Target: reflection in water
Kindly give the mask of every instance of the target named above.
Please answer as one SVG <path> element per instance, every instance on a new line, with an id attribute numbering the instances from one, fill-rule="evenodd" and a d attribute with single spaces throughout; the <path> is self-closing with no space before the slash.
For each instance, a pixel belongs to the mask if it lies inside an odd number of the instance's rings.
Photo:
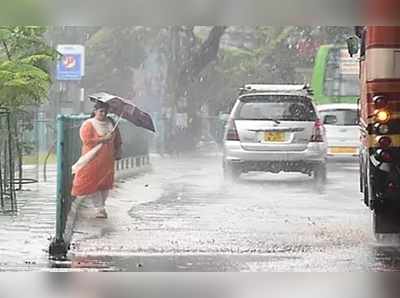
<path id="1" fill-rule="evenodd" d="M 70 269 L 80 271 L 92 270 L 99 271 L 117 271 L 140 272 L 161 272 L 184 271 L 227 271 L 227 269 L 232 268 L 232 264 L 229 264 L 229 258 L 222 256 L 193 256 L 156 255 L 152 256 L 74 256 L 70 262 L 63 262 L 53 263 L 52 268 L 59 268 Z"/>
<path id="2" fill-rule="evenodd" d="M 220 255 L 139 255 L 117 256 L 73 256 L 71 260 L 64 262 L 52 262 L 52 268 L 57 269 L 65 269 L 75 271 L 115 271 L 138 272 L 215 272 L 238 271 L 249 271 L 248 265 L 258 261 L 261 265 L 273 262 L 291 262 L 300 257 L 298 254 L 281 255 L 267 254 L 262 255 L 242 254 L 226 255 L 222 254 Z M 357 258 L 349 258 L 341 268 L 348 270 L 377 271 L 396 272 L 400 271 L 400 245 L 391 244 L 385 245 L 375 243 L 370 248 L 370 257 L 358 259 L 361 263 L 355 264 Z M 321 267 L 320 270 L 325 271 L 331 271 L 332 268 L 327 267 L 325 268 Z M 360 247 L 360 254 L 366 248 Z"/>
<path id="3" fill-rule="evenodd" d="M 373 254 L 375 261 L 375 266 L 374 270 L 379 271 L 400 271 L 400 246 L 392 245 L 380 245 L 372 247 Z"/>
<path id="4" fill-rule="evenodd" d="M 105 269 L 109 267 L 109 262 L 110 264 L 111 257 L 94 258 L 92 257 L 84 256 L 86 257 L 81 257 L 73 258 L 71 262 L 71 268 L 84 268 L 101 269 Z"/>
<path id="5" fill-rule="evenodd" d="M 121 271 L 121 269 L 113 267 L 113 257 L 109 256 L 79 256 L 77 257 L 73 257 L 69 260 L 61 262 L 51 262 L 51 267 L 55 269 L 70 269 L 73 271 L 84 271 L 88 270 L 101 271 Z"/>
<path id="6" fill-rule="evenodd" d="M 378 234 L 377 237 L 378 240 L 372 248 L 372 254 L 374 258 L 374 263 L 376 267 L 375 270 L 380 271 L 400 271 L 400 236 L 396 234 Z"/>

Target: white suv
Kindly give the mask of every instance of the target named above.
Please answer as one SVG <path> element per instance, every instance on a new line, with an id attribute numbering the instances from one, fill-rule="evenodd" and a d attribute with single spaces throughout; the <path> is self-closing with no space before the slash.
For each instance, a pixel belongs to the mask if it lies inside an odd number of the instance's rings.
<path id="1" fill-rule="evenodd" d="M 257 171 L 263 171 L 275 173 L 283 172 L 299 172 L 313 176 L 316 182 L 324 182 L 326 178 L 326 162 L 327 146 L 324 127 L 317 114 L 311 99 L 311 93 L 306 85 L 245 85 L 232 110 L 226 127 L 224 139 L 223 162 L 224 176 L 233 179 L 238 178 L 242 172 Z"/>
<path id="2" fill-rule="evenodd" d="M 357 104 L 350 104 L 340 103 L 338 104 L 331 104 L 321 105 L 317 107 L 322 120 L 323 120 L 326 131 L 328 146 L 328 158 L 331 159 L 342 158 L 353 159 L 357 159 L 359 153 L 360 139 L 359 117 L 358 106 Z"/>

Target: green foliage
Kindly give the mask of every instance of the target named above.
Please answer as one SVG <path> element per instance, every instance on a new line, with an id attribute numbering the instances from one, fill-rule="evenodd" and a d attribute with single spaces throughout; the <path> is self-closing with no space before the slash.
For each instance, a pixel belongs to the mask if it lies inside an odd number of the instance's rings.
<path id="1" fill-rule="evenodd" d="M 50 79 L 47 73 L 31 64 L 25 63 L 18 61 L 6 61 L 0 64 L 0 92 L 1 104 L 7 107 L 19 107 L 26 104 L 39 103 L 47 96 L 48 89 L 50 85 Z"/>
<path id="2" fill-rule="evenodd" d="M 307 73 L 296 73 L 296 69 L 305 70 L 310 69 L 310 74 L 314 63 L 314 54 L 311 49 L 317 50 L 320 44 L 344 42 L 344 37 L 353 29 L 345 27 L 303 27 L 291 26 L 279 27 L 259 26 L 254 28 L 232 27 L 227 30 L 228 39 L 236 41 L 233 46 L 221 48 L 217 63 L 210 65 L 202 75 L 204 79 L 202 83 L 203 90 L 198 89 L 191 94 L 199 102 L 208 102 L 211 113 L 218 114 L 219 111 L 229 111 L 240 87 L 247 83 L 298 83 L 309 82 L 311 77 L 307 78 Z M 310 45 L 311 51 L 304 55 L 299 51 L 298 46 L 303 44 Z M 251 43 L 243 43 L 247 40 L 251 40 Z"/>
<path id="3" fill-rule="evenodd" d="M 86 75 L 84 79 L 84 84 L 89 93 L 101 90 L 106 90 L 112 93 L 116 93 L 122 96 L 132 97 L 133 91 L 132 80 L 133 82 L 133 70 L 138 67 L 144 62 L 146 55 L 146 46 L 150 43 L 156 29 L 152 30 L 143 27 L 133 26 L 131 27 L 103 27 L 90 37 L 86 43 L 87 63 Z"/>
<path id="4" fill-rule="evenodd" d="M 30 26 L 4 26 L 0 28 L 0 105 L 14 110 L 25 105 L 34 104 L 40 104 L 46 99 L 51 82 L 49 71 L 49 64 L 56 59 L 57 55 L 56 51 L 48 46 L 45 41 L 43 36 L 46 30 L 44 27 Z"/>

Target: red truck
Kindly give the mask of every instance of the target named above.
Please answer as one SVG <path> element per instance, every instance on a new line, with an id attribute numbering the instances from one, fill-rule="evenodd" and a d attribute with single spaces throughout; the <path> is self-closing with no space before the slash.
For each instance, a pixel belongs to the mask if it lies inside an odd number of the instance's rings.
<path id="1" fill-rule="evenodd" d="M 363 194 L 365 204 L 373 211 L 373 230 L 376 235 L 391 233 L 400 233 L 400 26 L 365 26 L 356 28 L 356 34 L 358 38 L 352 37 L 347 40 L 349 51 L 351 55 L 358 51 L 358 41 L 361 40 L 360 53 L 360 73 L 361 91 L 359 103 L 360 111 L 361 144 L 360 153 L 360 189 Z"/>

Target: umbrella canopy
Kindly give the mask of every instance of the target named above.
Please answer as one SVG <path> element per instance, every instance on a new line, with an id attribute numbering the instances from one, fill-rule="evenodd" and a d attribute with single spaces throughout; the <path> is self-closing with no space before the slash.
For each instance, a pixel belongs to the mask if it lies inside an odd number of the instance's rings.
<path id="1" fill-rule="evenodd" d="M 155 132 L 155 129 L 153 121 L 150 115 L 145 112 L 140 110 L 132 101 L 113 95 L 103 92 L 99 93 L 96 93 L 89 96 L 89 99 L 94 102 L 101 102 L 106 103 L 110 106 L 109 110 L 110 112 L 121 116 L 135 125 L 144 128 L 153 132 Z"/>

